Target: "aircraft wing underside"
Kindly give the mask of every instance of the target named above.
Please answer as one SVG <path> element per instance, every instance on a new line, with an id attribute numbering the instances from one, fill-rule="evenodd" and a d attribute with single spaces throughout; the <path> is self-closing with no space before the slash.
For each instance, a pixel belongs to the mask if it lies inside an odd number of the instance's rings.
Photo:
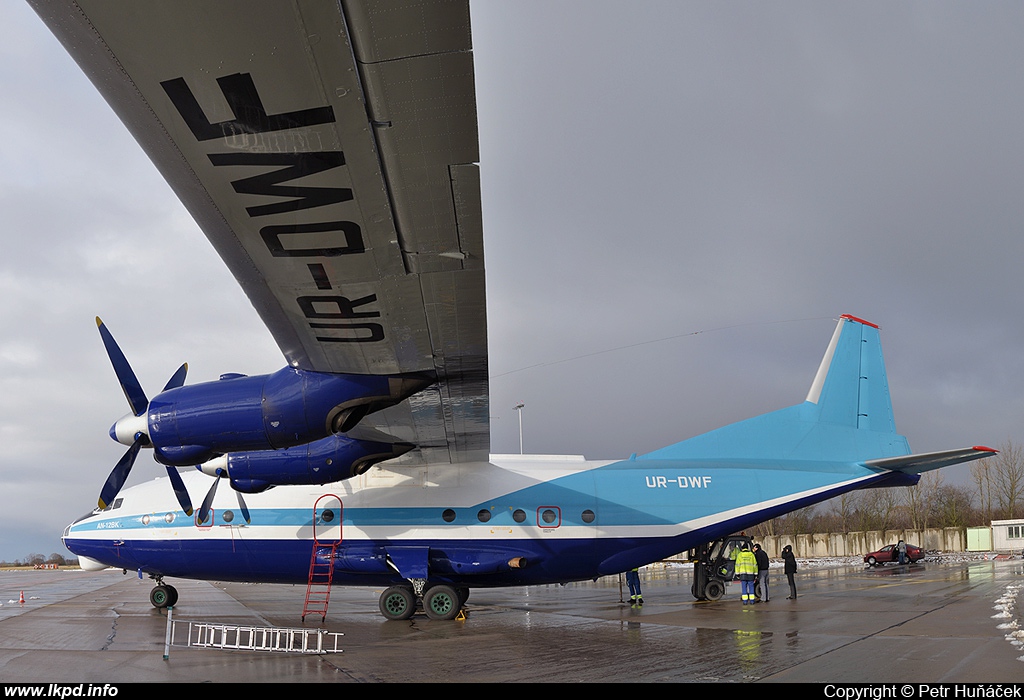
<path id="1" fill-rule="evenodd" d="M 293 367 L 326 372 L 385 375 L 423 372 L 439 381 L 407 402 L 368 417 L 364 425 L 419 446 L 402 461 L 454 462 L 486 460 L 489 449 L 485 301 L 475 88 L 467 1 L 419 0 L 380 5 L 371 1 L 255 0 L 210 3 L 203 0 L 177 0 L 126 4 L 107 0 L 30 0 L 31 4 L 80 65 L 159 168 L 231 270 Z"/>

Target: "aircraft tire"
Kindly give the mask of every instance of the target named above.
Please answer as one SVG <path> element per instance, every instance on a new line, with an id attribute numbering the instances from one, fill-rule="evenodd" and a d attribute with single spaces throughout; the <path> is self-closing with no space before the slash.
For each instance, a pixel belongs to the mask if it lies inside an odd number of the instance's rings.
<path id="1" fill-rule="evenodd" d="M 704 593 L 706 600 L 715 601 L 721 599 L 725 592 L 725 586 L 721 581 L 715 580 L 710 580 L 705 586 Z"/>
<path id="2" fill-rule="evenodd" d="M 173 605 L 177 598 L 177 592 L 173 587 L 161 584 L 154 587 L 150 593 L 150 601 L 153 607 L 160 609 Z"/>
<path id="3" fill-rule="evenodd" d="M 411 588 L 397 584 L 385 590 L 380 596 L 379 607 L 383 616 L 390 620 L 407 620 L 416 612 L 416 599 Z"/>
<path id="4" fill-rule="evenodd" d="M 470 595 L 470 589 L 467 587 L 457 587 L 456 591 L 458 595 L 460 607 L 464 606 L 468 599 Z"/>
<path id="5" fill-rule="evenodd" d="M 439 620 L 451 620 L 455 618 L 461 609 L 459 595 L 453 587 L 444 584 L 431 587 L 424 595 L 423 600 L 424 611 L 430 619 Z"/>

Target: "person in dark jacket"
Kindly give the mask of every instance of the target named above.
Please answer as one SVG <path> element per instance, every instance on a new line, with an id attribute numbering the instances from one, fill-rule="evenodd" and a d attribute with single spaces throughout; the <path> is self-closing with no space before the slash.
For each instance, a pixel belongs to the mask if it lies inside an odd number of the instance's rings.
<path id="1" fill-rule="evenodd" d="M 797 570 L 797 565 L 796 560 L 790 545 L 786 545 L 782 551 L 782 556 L 784 560 L 784 573 L 786 574 L 790 588 L 790 596 L 786 599 L 797 599 L 797 592 L 794 577 Z"/>
<path id="2" fill-rule="evenodd" d="M 763 550 L 759 544 L 754 544 L 753 548 L 755 557 L 757 564 L 757 581 L 761 589 L 761 602 L 769 602 L 768 576 L 770 563 L 767 553 Z"/>

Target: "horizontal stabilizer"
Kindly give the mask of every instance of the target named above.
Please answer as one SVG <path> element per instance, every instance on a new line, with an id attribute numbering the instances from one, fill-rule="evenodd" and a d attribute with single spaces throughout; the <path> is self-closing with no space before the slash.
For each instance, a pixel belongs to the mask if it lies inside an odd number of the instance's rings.
<path id="1" fill-rule="evenodd" d="M 993 456 L 999 452 L 991 448 L 982 446 L 945 451 L 915 454 L 872 460 L 864 462 L 864 466 L 882 468 L 907 474 L 919 474 L 927 471 L 987 457 Z"/>

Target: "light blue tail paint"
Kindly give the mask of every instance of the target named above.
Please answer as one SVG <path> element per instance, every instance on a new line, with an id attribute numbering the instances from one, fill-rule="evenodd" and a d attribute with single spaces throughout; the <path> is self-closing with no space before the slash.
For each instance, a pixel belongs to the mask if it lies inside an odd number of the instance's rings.
<path id="1" fill-rule="evenodd" d="M 824 462 L 859 462 L 911 454 L 906 438 L 897 434 L 877 326 L 844 314 L 833 336 L 804 403 L 748 419 L 637 457 L 637 460 L 678 460 L 719 459 L 726 454 L 733 460 L 808 460 Z"/>

